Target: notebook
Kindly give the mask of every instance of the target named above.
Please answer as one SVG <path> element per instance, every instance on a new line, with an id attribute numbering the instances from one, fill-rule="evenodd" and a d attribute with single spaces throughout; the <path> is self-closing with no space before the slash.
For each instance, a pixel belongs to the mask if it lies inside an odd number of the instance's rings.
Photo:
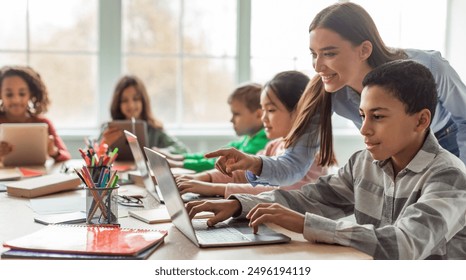
<path id="1" fill-rule="evenodd" d="M 81 183 L 81 182 L 77 175 L 73 174 L 64 174 L 58 173 L 56 174 L 51 174 L 45 175 L 38 177 L 30 178 L 17 181 L 9 182 L 5 182 L 7 189 L 8 195 L 20 197 L 32 198 L 54 193 L 67 190 L 71 190 L 78 189 Z"/>
<path id="2" fill-rule="evenodd" d="M 118 127 L 122 132 L 126 130 L 137 136 L 138 141 L 140 146 L 147 146 L 148 140 L 147 123 L 142 120 L 134 120 L 136 121 L 128 120 L 115 120 L 108 123 L 108 127 Z M 128 145 L 125 135 L 122 133 L 121 137 L 114 143 L 110 146 L 110 150 L 113 150 L 116 146 L 118 149 L 118 154 L 117 161 L 133 161 L 134 159 L 131 151 Z"/>
<path id="3" fill-rule="evenodd" d="M 41 229 L 28 235 L 19 238 L 4 242 L 3 246 L 17 251 L 24 251 L 37 253 L 74 254 L 78 254 L 104 256 L 121 256 L 134 257 L 157 244 L 162 242 L 167 234 L 167 231 L 140 229 L 122 228 L 115 226 L 65 225 L 49 225 Z"/>
<path id="4" fill-rule="evenodd" d="M 52 224 L 67 224 L 82 223 L 86 222 L 86 213 L 82 211 L 75 211 L 77 212 L 61 213 L 47 214 L 41 215 L 37 215 L 33 218 L 35 222 L 47 225 Z"/>
<path id="5" fill-rule="evenodd" d="M 3 166 L 17 166 L 40 165 L 44 165 L 47 159 L 48 153 L 47 154 L 48 138 L 48 125 L 44 123 L 4 123 L 0 125 L 0 141 L 5 141 L 13 145 L 13 150 L 3 158 Z"/>
<path id="6" fill-rule="evenodd" d="M 142 251 L 135 255 L 100 255 L 81 253 L 66 253 L 34 251 L 29 251 L 13 249 L 8 250 L 2 253 L 1 256 L 2 259 L 63 259 L 84 260 L 143 260 L 148 258 L 158 247 L 164 243 L 163 241 L 156 243 L 152 246 Z"/>
<path id="7" fill-rule="evenodd" d="M 173 223 L 183 234 L 195 244 L 200 247 L 209 247 L 232 246 L 250 245 L 280 243 L 289 242 L 291 239 L 287 236 L 276 232 L 268 228 L 264 225 L 261 225 L 257 234 L 252 234 L 252 229 L 248 225 L 248 221 L 231 219 L 224 223 L 220 223 L 212 227 L 208 227 L 205 220 L 195 220 L 191 221 L 187 212 L 166 158 L 162 155 L 146 147 L 144 149 L 149 162 L 150 168 L 156 177 L 162 193 L 165 199 L 165 203 Z"/>

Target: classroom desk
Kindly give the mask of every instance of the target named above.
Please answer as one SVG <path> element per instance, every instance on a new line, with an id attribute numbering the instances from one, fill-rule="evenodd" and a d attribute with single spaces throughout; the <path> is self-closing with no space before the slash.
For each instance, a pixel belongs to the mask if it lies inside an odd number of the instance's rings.
<path id="1" fill-rule="evenodd" d="M 270 227 L 291 237 L 292 242 L 284 244 L 231 247 L 200 249 L 196 246 L 170 223 L 155 224 L 151 225 L 130 217 L 126 216 L 120 217 L 119 222 L 122 227 L 148 229 L 159 229 L 168 230 L 168 235 L 165 239 L 165 243 L 152 254 L 150 259 L 174 260 L 215 260 L 226 259 L 237 260 L 252 259 L 259 260 L 272 259 L 276 260 L 283 259 L 305 260 L 310 259 L 316 260 L 347 259 L 371 259 L 371 257 L 353 248 L 338 245 L 316 244 L 308 242 L 299 234 L 294 233 L 274 225 L 269 225 Z M 34 222 L 34 216 L 35 214 L 29 205 L 29 199 L 8 196 L 6 192 L 0 193 L 0 243 L 31 233 L 45 226 Z M 63 196 L 82 195 L 78 192 L 84 192 L 84 190 L 77 190 L 53 195 L 59 197 Z M 121 188 L 138 188 L 142 191 L 144 191 L 143 187 L 133 186 L 125 186 Z M 0 253 L 7 249 L 0 246 Z M 120 212 L 125 212 L 128 208 L 124 209 L 120 208 Z"/>

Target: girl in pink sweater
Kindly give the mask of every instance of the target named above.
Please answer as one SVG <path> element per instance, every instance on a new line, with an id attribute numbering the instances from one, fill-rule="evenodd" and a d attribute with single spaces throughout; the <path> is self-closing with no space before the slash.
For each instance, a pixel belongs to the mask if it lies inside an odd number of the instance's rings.
<path id="1" fill-rule="evenodd" d="M 264 150 L 258 153 L 267 156 L 277 156 L 282 154 L 285 150 L 285 144 L 284 139 L 290 131 L 296 116 L 296 109 L 298 102 L 310 79 L 305 75 L 296 71 L 286 71 L 278 74 L 266 84 L 261 94 L 261 106 L 263 111 L 262 120 L 267 137 L 274 140 L 268 143 Z M 281 186 L 259 185 L 253 187 L 247 182 L 244 171 L 235 171 L 232 177 L 223 174 L 219 171 L 215 169 L 192 175 L 185 175 L 177 178 L 178 185 L 181 193 L 191 192 L 200 194 L 204 196 L 220 196 L 227 197 L 232 194 L 241 193 L 257 194 L 265 191 L 269 191 L 278 188 L 289 190 L 299 188 L 306 183 L 314 182 L 320 176 L 328 173 L 327 168 L 319 166 L 314 162 L 305 177 L 292 185 L 286 186 Z"/>

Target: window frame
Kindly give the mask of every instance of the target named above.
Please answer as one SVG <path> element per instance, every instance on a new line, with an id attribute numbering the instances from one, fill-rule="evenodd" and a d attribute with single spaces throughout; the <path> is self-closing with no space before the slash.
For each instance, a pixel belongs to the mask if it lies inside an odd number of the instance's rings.
<path id="1" fill-rule="evenodd" d="M 99 106 L 97 123 L 101 123 L 109 119 L 110 115 L 107 109 L 110 102 L 115 82 L 121 76 L 123 68 L 122 61 L 123 48 L 122 43 L 122 0 L 98 0 L 98 48 L 97 52 L 98 66 L 98 72 L 96 92 Z M 249 81 L 251 77 L 251 1 L 253 0 L 237 0 L 237 30 L 236 61 L 236 81 L 238 84 L 244 82 Z M 461 1 L 447 0 L 447 30 L 445 34 L 445 51 L 443 55 L 450 61 L 455 57 L 462 59 L 461 52 L 457 51 L 464 44 L 463 41 L 459 46 L 455 35 L 459 28 L 453 29 L 458 20 L 458 15 L 453 13 L 455 6 L 461 6 Z M 213 127 L 200 124 L 193 128 L 185 127 L 178 120 L 178 123 L 167 125 L 167 128 L 177 134 L 187 135 L 190 131 L 197 134 L 200 127 L 214 133 L 225 134 L 227 130 L 231 131 L 231 127 L 227 124 L 223 127 Z M 98 128 L 91 129 L 92 133 L 86 129 L 75 129 L 71 128 L 59 128 L 60 134 L 71 135 L 81 135 L 85 134 L 90 135 L 94 134 Z M 465 71 L 460 62 L 453 60 L 452 65 L 457 68 L 460 75 Z M 183 93 L 181 89 L 176 93 L 180 96 L 178 105 L 182 107 Z M 21 52 L 16 50 L 4 50 L 5 53 L 10 53 Z M 28 47 L 25 51 L 26 59 L 31 53 Z M 186 0 L 179 0 L 182 8 Z M 178 73 L 178 79 L 181 83 L 182 75 Z M 450 17 L 451 14 L 456 15 L 456 17 Z M 182 73 L 182 69 L 176 70 Z M 181 120 L 180 115 L 176 119 Z M 341 3 L 346 1 L 340 0 Z"/>

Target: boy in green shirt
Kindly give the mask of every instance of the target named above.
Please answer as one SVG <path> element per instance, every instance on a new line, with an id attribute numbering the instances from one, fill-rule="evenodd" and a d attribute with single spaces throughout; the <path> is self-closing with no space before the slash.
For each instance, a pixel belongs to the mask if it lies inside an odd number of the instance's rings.
<path id="1" fill-rule="evenodd" d="M 230 142 L 223 147 L 232 147 L 249 154 L 254 154 L 263 149 L 269 140 L 267 139 L 261 119 L 262 113 L 260 102 L 260 96 L 262 88 L 259 84 L 251 83 L 239 87 L 229 96 L 228 101 L 232 114 L 231 122 L 235 131 L 238 136 L 244 136 L 239 140 Z M 204 153 L 187 153 L 179 155 L 170 154 L 164 152 L 169 162 L 171 167 L 180 167 L 196 171 L 197 172 L 213 169 L 215 165 L 215 158 L 208 159 L 204 157 Z"/>

